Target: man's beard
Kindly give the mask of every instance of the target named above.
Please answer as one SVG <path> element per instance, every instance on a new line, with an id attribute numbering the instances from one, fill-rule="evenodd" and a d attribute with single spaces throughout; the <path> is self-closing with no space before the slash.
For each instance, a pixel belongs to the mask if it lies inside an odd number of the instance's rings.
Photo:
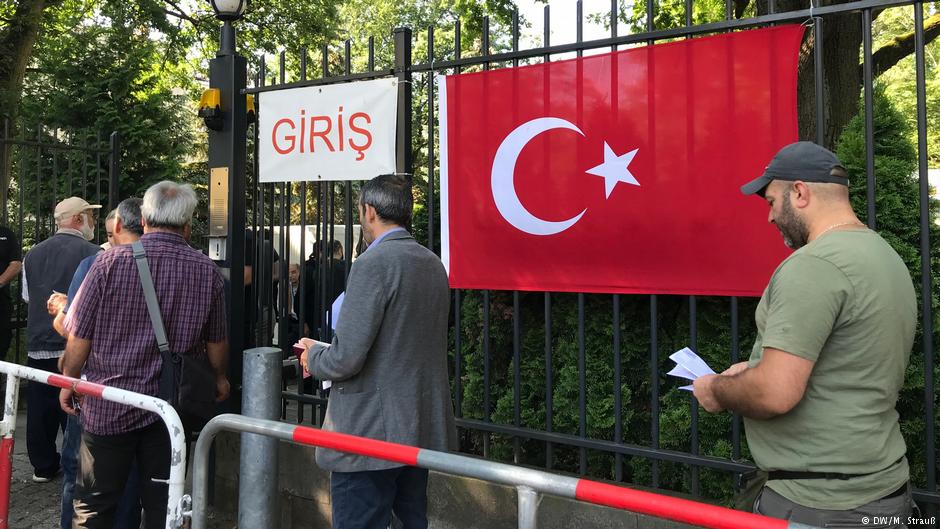
<path id="1" fill-rule="evenodd" d="M 790 248 L 796 250 L 806 245 L 808 241 L 809 231 L 804 221 L 797 215 L 790 202 L 789 194 L 785 194 L 783 200 L 780 216 L 775 220 L 775 224 L 783 236 L 785 244 Z"/>

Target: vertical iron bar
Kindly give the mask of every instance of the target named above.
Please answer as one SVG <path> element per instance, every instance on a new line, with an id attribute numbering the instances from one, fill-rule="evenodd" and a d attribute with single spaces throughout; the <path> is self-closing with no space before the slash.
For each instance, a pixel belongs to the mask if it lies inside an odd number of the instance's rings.
<path id="1" fill-rule="evenodd" d="M 428 211 L 428 237 L 427 246 L 433 253 L 435 250 L 435 239 L 434 204 L 435 200 L 434 183 L 434 174 L 435 154 L 434 147 L 435 141 L 434 112 L 435 90 L 435 73 L 433 69 L 434 57 L 434 29 L 432 25 L 428 30 L 428 50 L 427 55 L 428 61 L 432 66 L 432 70 L 427 74 L 428 84 L 428 163 L 427 167 L 428 173 L 426 200 Z"/>
<path id="2" fill-rule="evenodd" d="M 866 151 L 867 224 L 870 229 L 876 230 L 876 207 L 875 198 L 876 178 L 874 166 L 873 96 L 872 45 L 872 16 L 871 9 L 863 9 L 862 14 L 863 52 L 863 73 Z"/>
<path id="3" fill-rule="evenodd" d="M 577 298 L 578 304 L 578 359 L 579 413 L 579 436 L 583 439 L 587 438 L 586 404 L 586 361 L 585 338 L 585 294 L 579 293 Z M 583 447 L 579 447 L 579 471 L 581 475 L 587 475 L 587 450 Z"/>
<path id="4" fill-rule="evenodd" d="M 349 275 L 351 268 L 353 245 L 353 213 L 352 182 L 347 179 L 344 183 L 345 212 L 344 241 L 344 275 L 343 290 L 345 290 L 345 285 Z M 346 39 L 344 48 L 345 58 L 344 64 L 345 70 L 345 75 L 349 76 L 351 73 L 351 40 Z"/>
<path id="5" fill-rule="evenodd" d="M 576 43 L 581 44 L 583 41 L 583 4 L 582 0 L 577 0 L 576 5 L 576 19 L 575 23 L 576 27 Z M 575 55 L 579 58 L 583 56 L 583 50 L 579 47 Z"/>
<path id="6" fill-rule="evenodd" d="M 25 245 L 24 239 L 25 195 L 26 180 L 25 169 L 26 162 L 23 159 L 22 153 L 24 149 L 20 147 L 20 161 L 18 164 L 18 171 L 19 175 L 18 182 L 19 192 L 18 217 L 18 222 L 19 244 Z M 16 313 L 16 317 L 18 324 L 23 321 L 23 304 L 22 299 L 23 287 L 22 280 L 17 282 L 18 286 L 18 296 L 15 301 Z M 18 325 L 16 332 L 15 341 L 16 351 L 14 356 L 17 363 L 21 361 L 20 353 L 23 328 Z M 25 139 L 25 129 L 21 134 L 21 138 Z M 34 244 L 38 242 L 34 232 Z"/>
<path id="7" fill-rule="evenodd" d="M 544 344 L 545 366 L 546 377 L 545 380 L 545 390 L 546 432 L 553 432 L 553 370 L 552 347 L 552 329 L 551 296 L 550 292 L 544 292 Z M 553 465 L 553 444 L 550 442 L 546 442 L 546 468 L 551 469 Z"/>
<path id="8" fill-rule="evenodd" d="M 658 312 L 658 298 L 655 294 L 650 296 L 650 376 L 651 396 L 650 400 L 651 430 L 651 443 L 653 449 L 659 449 L 660 425 L 659 387 Z M 660 481 L 659 464 L 658 460 L 651 460 L 652 487 L 658 488 Z"/>
<path id="9" fill-rule="evenodd" d="M 96 198 L 94 204 L 101 204 L 101 177 L 102 161 L 101 148 L 103 141 L 100 131 L 97 136 L 96 147 L 96 166 L 95 170 L 96 184 Z"/>
<path id="10" fill-rule="evenodd" d="M 454 365 L 455 372 L 454 383 L 455 414 L 457 418 L 462 417 L 462 362 L 463 356 L 461 340 L 461 291 L 455 288 L 454 293 Z"/>
<path id="11" fill-rule="evenodd" d="M 622 425 L 622 383 L 621 379 L 622 373 L 621 344 L 621 300 L 620 295 L 614 293 L 613 298 L 613 365 L 614 417 L 615 421 L 614 426 L 614 442 L 619 444 L 623 442 Z M 614 479 L 619 482 L 623 480 L 623 459 L 622 454 L 618 453 L 615 456 L 615 466 Z"/>
<path id="12" fill-rule="evenodd" d="M 308 315 L 306 312 L 307 292 L 306 236 L 307 228 L 307 182 L 303 180 L 300 184 L 300 222 L 301 226 L 299 248 L 299 296 L 298 301 L 299 307 L 295 308 L 298 319 L 301 336 L 309 337 L 310 333 L 305 332 Z M 307 47 L 302 47 L 300 54 L 300 79 L 303 81 L 307 80 L 307 69 L 308 51 Z M 304 394 L 304 379 L 301 372 L 297 372 L 297 381 L 296 392 L 299 396 Z M 297 424 L 302 423 L 305 415 L 303 402 L 297 399 Z M 316 416 L 311 405 L 311 420 Z"/>
<path id="13" fill-rule="evenodd" d="M 734 364 L 739 361 L 739 310 L 738 297 L 731 297 L 731 363 Z M 732 460 L 738 460 L 741 458 L 741 416 L 737 413 L 733 413 L 732 418 Z"/>
<path id="14" fill-rule="evenodd" d="M 483 294 L 483 325 L 484 385 L 484 422 L 490 422 L 490 369 L 491 365 L 490 350 L 490 291 L 484 289 Z M 489 433 L 484 433 L 484 458 L 489 457 L 490 437 Z"/>
<path id="15" fill-rule="evenodd" d="M 53 148 L 50 148 L 50 152 L 52 159 L 52 164 L 51 166 L 52 172 L 50 180 L 52 202 L 53 206 L 59 202 L 58 193 L 59 174 L 58 167 L 58 160 L 57 149 Z"/>
<path id="16" fill-rule="evenodd" d="M 915 63 L 916 75 L 918 162 L 920 193 L 921 282 L 923 347 L 925 382 L 924 390 L 926 446 L 926 487 L 928 491 L 935 491 L 937 487 L 936 472 L 935 397 L 933 336 L 932 273 L 930 234 L 931 225 L 930 198 L 930 187 L 928 179 L 927 112 L 924 23 L 923 16 L 923 2 L 914 3 L 915 27 Z M 936 505 L 929 505 L 927 515 L 933 517 L 936 513 Z"/>
<path id="17" fill-rule="evenodd" d="M 34 233 L 34 244 L 41 242 L 40 233 L 40 227 L 42 220 L 45 216 L 43 213 L 42 200 L 42 126 L 37 123 L 37 142 L 38 144 L 36 149 L 37 155 L 36 194 L 35 226 Z"/>
<path id="18" fill-rule="evenodd" d="M 68 160 L 67 169 L 68 173 L 67 184 L 67 191 L 66 196 L 73 196 L 74 187 L 73 184 L 73 177 L 74 173 L 73 164 L 75 155 L 79 153 L 73 151 L 69 153 Z M 69 145 L 74 147 L 74 135 L 70 133 L 69 138 Z"/>
<path id="19" fill-rule="evenodd" d="M 110 135 L 109 183 L 108 196 L 109 211 L 116 208 L 120 200 L 120 182 L 121 160 L 121 137 L 119 132 L 115 131 Z"/>
<path id="20" fill-rule="evenodd" d="M 83 150 L 82 155 L 82 179 L 80 191 L 77 195 L 83 198 L 87 195 L 88 161 L 88 152 Z M 82 147 L 87 149 L 88 142 L 88 138 L 87 134 L 82 136 Z"/>
<path id="21" fill-rule="evenodd" d="M 621 298 L 619 294 L 613 294 L 613 336 L 614 372 L 613 376 L 614 394 L 614 414 L 615 418 L 614 433 L 614 443 L 623 443 L 622 398 L 622 368 L 621 335 Z M 611 0 L 610 7 L 610 20 L 611 38 L 616 38 L 618 34 L 619 5 L 617 0 Z M 618 452 L 615 456 L 615 464 L 614 479 L 619 482 L 623 480 L 623 455 Z M 618 98 L 615 94 L 612 98 L 612 105 L 617 105 Z M 617 52 L 617 45 L 612 45 L 611 52 Z M 612 85 L 616 88 L 616 80 L 612 80 Z M 617 116 L 616 109 L 613 114 Z"/>
<path id="22" fill-rule="evenodd" d="M 412 33 L 410 28 L 396 28 L 394 32 L 395 50 L 395 72 L 398 79 L 398 107 L 396 145 L 396 172 L 407 177 L 408 181 L 412 183 L 413 177 L 412 126 Z"/>
<path id="23" fill-rule="evenodd" d="M 329 76 L 329 49 L 327 44 L 323 44 L 321 48 L 321 77 L 325 78 Z"/>
<path id="24" fill-rule="evenodd" d="M 370 72 L 375 70 L 374 42 L 374 37 L 370 36 L 368 40 L 368 60 L 367 67 Z"/>
<path id="25" fill-rule="evenodd" d="M 690 396 L 691 416 L 691 437 L 690 442 L 692 455 L 698 455 L 699 451 L 699 433 L 698 429 L 699 411 L 698 401 L 694 396 Z M 692 350 L 698 352 L 697 343 L 697 296 L 689 296 L 689 303 L 690 335 L 690 346 Z M 699 475 L 699 468 L 694 465 L 691 468 L 691 489 L 692 495 L 696 497 L 700 496 Z"/>
<path id="26" fill-rule="evenodd" d="M 483 18 L 483 23 L 481 39 L 481 53 L 484 58 L 488 58 L 490 53 L 490 20 L 488 16 Z M 487 59 L 483 64 L 483 69 L 488 71 L 490 67 L 490 63 Z"/>
<path id="27" fill-rule="evenodd" d="M 513 423 L 516 428 L 520 428 L 521 424 L 521 331 L 520 293 L 516 290 L 513 294 Z M 513 461 L 516 465 L 521 463 L 521 449 L 519 437 L 514 437 L 513 440 L 514 456 Z"/>
<path id="28" fill-rule="evenodd" d="M 814 35 L 814 51 L 815 91 L 816 113 L 816 143 L 825 147 L 825 105 L 824 82 L 823 59 L 823 29 L 822 25 L 823 21 L 821 17 L 815 17 L 813 21 Z"/>
<path id="29" fill-rule="evenodd" d="M 611 0 L 610 5 L 610 22 L 611 38 L 616 38 L 618 34 L 619 9 L 618 0 Z M 617 47 L 618 46 L 614 45 L 611 47 L 611 51 L 617 51 Z"/>
<path id="30" fill-rule="evenodd" d="M 688 27 L 692 26 L 693 14 L 693 7 L 692 0 L 685 0 L 684 4 L 685 20 L 685 26 Z M 726 0 L 726 7 L 728 4 L 728 0 Z"/>
<path id="31" fill-rule="evenodd" d="M 336 187 L 334 182 L 329 182 L 328 186 L 329 192 L 329 221 L 327 235 L 325 238 L 326 242 L 323 249 L 324 254 L 323 258 L 325 266 L 326 278 L 326 288 L 324 291 L 324 312 L 328 313 L 325 337 L 327 342 L 331 342 L 333 334 L 333 317 L 332 310 L 333 292 L 335 291 L 334 276 L 332 272 L 333 266 L 335 261 L 333 251 L 333 242 L 335 239 L 335 227 Z"/>

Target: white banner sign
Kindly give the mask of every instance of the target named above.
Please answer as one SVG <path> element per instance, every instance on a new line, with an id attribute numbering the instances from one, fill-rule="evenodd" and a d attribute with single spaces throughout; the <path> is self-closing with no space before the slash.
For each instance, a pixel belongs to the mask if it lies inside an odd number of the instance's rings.
<path id="1" fill-rule="evenodd" d="M 259 93 L 259 173 L 261 182 L 336 180 L 367 180 L 379 175 L 395 172 L 395 140 L 397 109 L 397 78 L 365 81 Z"/>

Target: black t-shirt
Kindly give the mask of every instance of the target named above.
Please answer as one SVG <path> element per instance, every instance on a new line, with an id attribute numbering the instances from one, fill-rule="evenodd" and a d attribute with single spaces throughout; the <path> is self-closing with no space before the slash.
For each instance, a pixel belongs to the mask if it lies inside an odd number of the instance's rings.
<path id="1" fill-rule="evenodd" d="M 22 250 L 18 240 L 14 232 L 8 228 L 0 226 L 0 275 L 4 272 L 12 261 L 22 261 Z M 7 290 L 9 285 L 3 285 L 3 291 Z"/>

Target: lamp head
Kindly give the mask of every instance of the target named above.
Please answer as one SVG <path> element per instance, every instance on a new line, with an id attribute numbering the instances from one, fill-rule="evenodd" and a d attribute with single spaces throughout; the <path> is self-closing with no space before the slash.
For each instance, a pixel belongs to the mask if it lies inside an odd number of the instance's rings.
<path id="1" fill-rule="evenodd" d="M 210 0 L 212 6 L 217 18 L 224 21 L 233 21 L 239 19 L 243 14 L 247 6 L 248 0 Z"/>

